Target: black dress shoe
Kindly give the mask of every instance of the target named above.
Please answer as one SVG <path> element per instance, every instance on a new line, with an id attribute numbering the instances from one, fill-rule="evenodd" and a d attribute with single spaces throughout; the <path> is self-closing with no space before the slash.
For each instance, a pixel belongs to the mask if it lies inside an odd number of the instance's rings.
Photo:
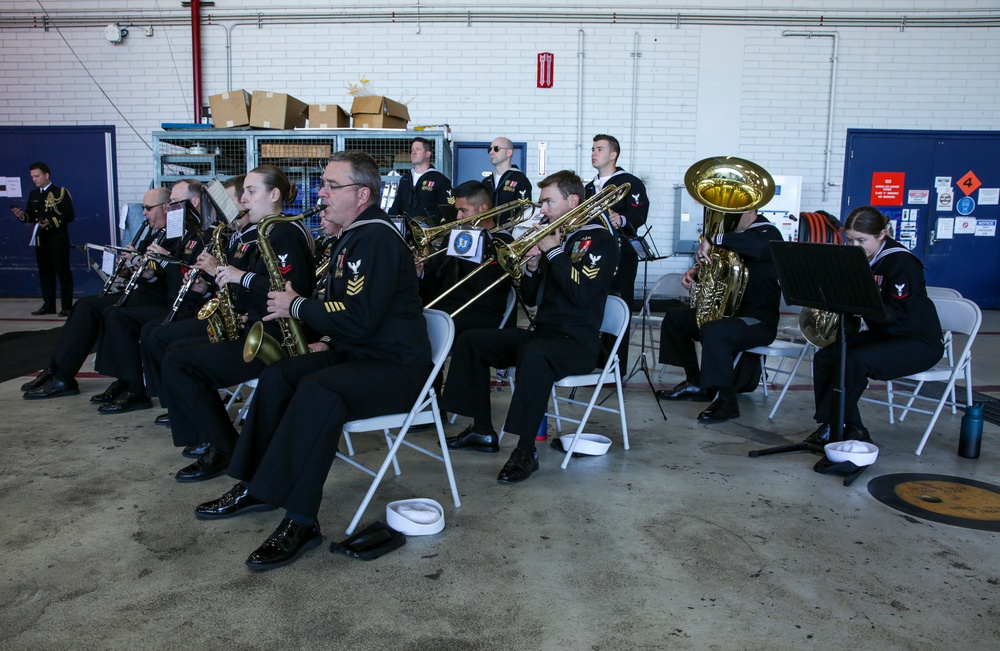
<path id="1" fill-rule="evenodd" d="M 195 482 L 207 480 L 223 474 L 229 466 L 229 458 L 214 448 L 210 448 L 207 452 L 190 465 L 183 468 L 175 474 L 178 482 Z"/>
<path id="2" fill-rule="evenodd" d="M 53 377 L 36 389 L 28 391 L 23 394 L 23 398 L 31 400 L 52 398 L 57 397 L 75 395 L 79 394 L 79 388 L 75 379 L 64 382 Z"/>
<path id="3" fill-rule="evenodd" d="M 202 443 L 202 444 L 186 446 L 182 451 L 182 456 L 188 458 L 197 459 L 207 453 L 211 447 L 209 443 Z"/>
<path id="4" fill-rule="evenodd" d="M 55 309 L 43 305 L 42 307 L 35 311 L 31 312 L 31 315 L 40 315 L 55 314 Z"/>
<path id="5" fill-rule="evenodd" d="M 125 387 L 121 381 L 115 380 L 106 390 L 101 393 L 95 395 L 90 398 L 91 403 L 103 404 L 112 402 L 121 396 Z"/>
<path id="6" fill-rule="evenodd" d="M 471 450 L 489 453 L 494 453 L 499 452 L 499 438 L 497 434 L 481 434 L 474 431 L 473 426 L 469 426 L 458 435 L 446 439 L 447 447 L 451 450 Z"/>
<path id="7" fill-rule="evenodd" d="M 49 368 L 45 368 L 32 380 L 21 385 L 21 392 L 31 391 L 40 387 L 53 377 L 53 371 Z"/>
<path id="8" fill-rule="evenodd" d="M 845 425 L 843 434 L 844 440 L 856 440 L 871 443 L 872 441 L 870 434 L 866 427 L 862 426 Z"/>
<path id="9" fill-rule="evenodd" d="M 723 422 L 740 416 L 740 412 L 738 403 L 735 399 L 731 400 L 720 398 L 714 401 L 703 411 L 699 415 L 697 421 L 705 423 Z"/>
<path id="10" fill-rule="evenodd" d="M 832 431 L 830 424 L 823 423 L 812 433 L 804 439 L 803 443 L 815 446 L 824 447 L 828 442 L 829 444 Z"/>
<path id="11" fill-rule="evenodd" d="M 260 511 L 270 511 L 278 507 L 266 503 L 249 494 L 247 485 L 241 481 L 219 498 L 199 505 L 195 510 L 196 517 L 200 519 L 219 519 L 231 517 L 241 513 Z"/>
<path id="12" fill-rule="evenodd" d="M 274 569 L 289 564 L 298 558 L 304 552 L 314 548 L 320 544 L 322 538 L 318 524 L 304 525 L 285 518 L 267 540 L 249 556 L 246 562 L 247 568 L 253 571 L 260 571 Z"/>
<path id="13" fill-rule="evenodd" d="M 145 394 L 139 394 L 127 392 L 112 402 L 102 405 L 98 408 L 98 412 L 102 414 L 117 414 L 144 409 L 153 408 L 152 400 Z"/>
<path id="14" fill-rule="evenodd" d="M 63 317 L 69 317 L 72 310 L 65 308 L 58 312 L 58 316 Z"/>
<path id="15" fill-rule="evenodd" d="M 155 424 L 170 427 L 170 420 L 169 413 L 165 413 L 157 416 L 154 421 Z"/>
<path id="16" fill-rule="evenodd" d="M 656 397 L 661 400 L 673 401 L 684 400 L 707 402 L 712 399 L 712 393 L 707 390 L 697 387 L 685 381 L 683 381 L 671 389 L 667 390 L 657 390 Z"/>
<path id="17" fill-rule="evenodd" d="M 539 468 L 537 450 L 534 450 L 530 453 L 520 448 L 515 448 L 510 457 L 498 475 L 497 481 L 501 483 L 516 483 L 528 479 L 533 472 Z"/>

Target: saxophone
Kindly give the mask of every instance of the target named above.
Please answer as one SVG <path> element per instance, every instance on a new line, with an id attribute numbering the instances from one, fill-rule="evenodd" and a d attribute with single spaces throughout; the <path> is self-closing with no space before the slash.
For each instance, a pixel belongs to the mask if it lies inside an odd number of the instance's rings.
<path id="1" fill-rule="evenodd" d="M 278 342 L 264 331 L 264 321 L 257 321 L 248 332 L 243 352 L 244 361 L 248 363 L 259 356 L 266 365 L 287 357 L 309 353 L 308 343 L 300 322 L 292 317 L 277 318 L 282 334 L 282 341 Z M 274 224 L 301 220 L 316 214 L 324 209 L 324 205 L 318 204 L 299 215 L 291 216 L 280 214 L 270 215 L 261 220 L 258 226 L 258 248 L 268 271 L 271 291 L 280 292 L 285 291 L 285 281 L 278 266 L 277 258 L 269 241 L 269 233 Z"/>
<path id="2" fill-rule="evenodd" d="M 198 319 L 207 321 L 206 325 L 210 341 L 214 343 L 221 341 L 232 341 L 240 338 L 240 324 L 236 312 L 232 294 L 227 284 L 219 288 L 216 298 L 211 299 L 202 306 L 198 313 Z M 218 267 L 223 267 L 228 265 L 226 252 L 227 248 L 224 239 L 224 232 L 228 225 L 222 220 L 215 228 L 212 235 L 213 256 Z M 190 281 L 196 276 L 197 271 L 193 270 Z"/>
<path id="3" fill-rule="evenodd" d="M 775 190 L 773 178 L 766 170 L 750 161 L 733 157 L 713 157 L 697 162 L 688 169 L 685 175 L 685 186 L 692 197 L 705 206 L 702 237 L 714 238 L 716 235 L 734 231 L 743 213 L 763 206 L 773 197 Z M 713 247 L 711 251 L 711 264 L 699 267 L 696 283 L 691 292 L 691 306 L 695 308 L 698 327 L 708 322 L 737 314 L 750 274 L 739 255 L 729 250 Z"/>

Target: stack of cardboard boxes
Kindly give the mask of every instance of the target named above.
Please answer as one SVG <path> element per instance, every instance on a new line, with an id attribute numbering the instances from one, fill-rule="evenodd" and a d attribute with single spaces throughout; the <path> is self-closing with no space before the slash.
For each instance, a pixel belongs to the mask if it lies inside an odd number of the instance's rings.
<path id="1" fill-rule="evenodd" d="M 253 91 L 252 95 L 243 89 L 209 96 L 213 126 L 219 128 L 250 127 L 264 129 L 291 129 L 305 127 L 308 118 L 309 128 L 349 128 L 353 117 L 353 128 L 406 129 L 409 118 L 407 107 L 401 103 L 382 96 L 358 97 L 354 99 L 350 116 L 337 104 L 317 104 L 309 105 L 287 94 L 264 91 Z"/>

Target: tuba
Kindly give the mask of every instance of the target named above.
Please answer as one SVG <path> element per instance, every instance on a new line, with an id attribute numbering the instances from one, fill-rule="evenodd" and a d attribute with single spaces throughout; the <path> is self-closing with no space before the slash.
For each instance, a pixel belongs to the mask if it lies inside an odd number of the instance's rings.
<path id="1" fill-rule="evenodd" d="M 254 323 L 247 335 L 243 351 L 244 361 L 248 363 L 259 357 L 266 364 L 270 364 L 290 356 L 300 355 L 308 353 L 308 343 L 301 325 L 296 319 L 289 317 L 277 318 L 282 334 L 282 341 L 278 342 L 264 331 L 264 321 Z M 285 281 L 279 269 L 277 260 L 268 238 L 269 233 L 274 224 L 302 220 L 320 212 L 326 207 L 318 202 L 317 205 L 298 215 L 291 216 L 280 214 L 270 215 L 261 220 L 258 226 L 258 248 L 268 271 L 271 291 L 281 292 L 285 290 Z"/>
<path id="2" fill-rule="evenodd" d="M 735 231 L 742 213 L 764 206 L 773 197 L 775 190 L 774 181 L 767 171 L 750 161 L 734 157 L 713 157 L 697 162 L 688 169 L 685 175 L 685 187 L 692 197 L 705 206 L 702 238 Z M 697 325 L 736 314 L 748 279 L 748 271 L 737 253 L 713 247 L 711 254 L 711 264 L 699 267 L 696 284 L 691 291 L 691 305 L 695 308 Z"/>
<path id="3" fill-rule="evenodd" d="M 209 300 L 201 307 L 197 315 L 198 319 L 207 321 L 206 325 L 210 341 L 214 343 L 221 341 L 231 341 L 239 339 L 241 329 L 232 294 L 228 286 L 224 285 L 219 289 L 216 297 Z M 226 254 L 227 247 L 223 237 L 227 225 L 224 221 L 220 221 L 213 231 L 212 240 L 212 253 L 218 267 L 228 266 L 228 262 Z M 189 279 L 192 283 L 197 274 L 194 270 Z"/>

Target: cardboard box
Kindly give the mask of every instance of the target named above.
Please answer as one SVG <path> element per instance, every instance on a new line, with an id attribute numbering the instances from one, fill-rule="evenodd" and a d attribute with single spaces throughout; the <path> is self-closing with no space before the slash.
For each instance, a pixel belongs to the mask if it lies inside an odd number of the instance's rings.
<path id="1" fill-rule="evenodd" d="M 246 126 L 250 125 L 251 101 L 251 95 L 246 90 L 234 90 L 229 92 L 213 95 L 209 97 L 212 121 L 215 128 L 226 128 Z"/>
<path id="2" fill-rule="evenodd" d="M 308 114 L 310 128 L 349 128 L 351 125 L 351 117 L 343 108 L 335 104 L 320 104 L 318 105 L 309 105 Z"/>
<path id="3" fill-rule="evenodd" d="M 250 120 L 250 126 L 259 128 L 284 129 L 300 128 L 305 127 L 307 104 L 287 94 L 254 90 L 252 98 Z"/>
<path id="4" fill-rule="evenodd" d="M 331 154 L 331 145 L 328 143 L 261 143 L 261 158 L 311 158 L 328 159 Z"/>
<path id="5" fill-rule="evenodd" d="M 353 102 L 351 111 L 354 128 L 406 129 L 409 118 L 408 108 L 403 104 L 382 96 L 368 96 L 366 97 L 356 97 Z"/>

